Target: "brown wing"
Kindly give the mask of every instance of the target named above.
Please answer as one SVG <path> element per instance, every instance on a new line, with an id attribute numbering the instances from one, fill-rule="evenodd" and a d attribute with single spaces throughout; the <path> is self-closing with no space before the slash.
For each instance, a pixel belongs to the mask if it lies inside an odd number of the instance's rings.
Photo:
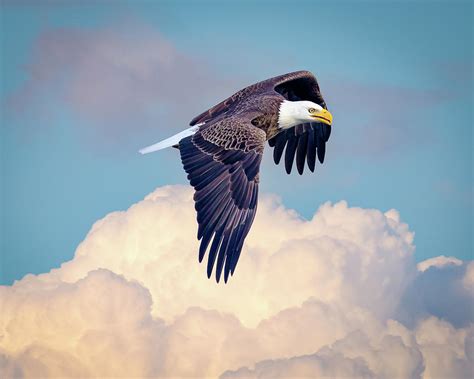
<path id="1" fill-rule="evenodd" d="M 203 123 L 207 122 L 225 113 L 231 109 L 240 101 L 244 99 L 253 94 L 261 92 L 265 92 L 266 87 L 265 86 L 266 81 L 262 81 L 252 85 L 245 88 L 237 92 L 230 97 L 197 116 L 191 120 L 190 125 L 192 126 L 196 124 Z"/>
<path id="2" fill-rule="evenodd" d="M 297 100 L 308 100 L 313 101 L 322 106 L 327 107 L 320 93 L 318 84 L 313 74 L 308 71 L 297 71 L 265 80 L 254 84 L 243 89 L 206 111 L 192 119 L 190 125 L 207 122 L 220 115 L 230 110 L 242 99 L 255 94 L 275 91 L 288 100 L 294 101 Z"/>
<path id="3" fill-rule="evenodd" d="M 258 186 L 258 174 L 266 137 L 264 132 L 254 127 L 247 121 L 230 117 L 204 126 L 195 134 L 180 141 L 179 146 L 182 162 L 191 184 L 195 190 L 194 198 L 198 224 L 198 239 L 201 240 L 199 252 L 200 263 L 209 247 L 207 273 L 210 278 L 217 257 L 216 270 L 216 280 L 219 281 L 223 268 L 225 283 L 229 274 L 233 274 L 241 252 L 243 244 L 253 222 L 257 206 Z"/>

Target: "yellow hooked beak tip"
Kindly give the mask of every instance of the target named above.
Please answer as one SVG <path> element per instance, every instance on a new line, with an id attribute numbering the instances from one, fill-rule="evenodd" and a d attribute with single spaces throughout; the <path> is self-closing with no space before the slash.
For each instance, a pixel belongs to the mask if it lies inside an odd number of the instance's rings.
<path id="1" fill-rule="evenodd" d="M 332 114 L 327 110 L 326 109 L 322 109 L 322 110 L 318 112 L 311 115 L 312 117 L 316 119 L 320 122 L 330 125 L 332 124 L 333 118 Z"/>

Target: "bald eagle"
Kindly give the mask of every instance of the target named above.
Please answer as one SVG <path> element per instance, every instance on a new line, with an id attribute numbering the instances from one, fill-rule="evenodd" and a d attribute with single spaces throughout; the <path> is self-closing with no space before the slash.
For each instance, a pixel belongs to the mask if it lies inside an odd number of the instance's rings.
<path id="1" fill-rule="evenodd" d="M 259 175 L 259 169 L 266 140 L 273 149 L 273 158 L 277 165 L 284 153 L 285 170 L 290 175 L 295 157 L 297 171 L 302 175 L 306 161 L 309 170 L 314 171 L 317 157 L 320 163 L 324 161 L 325 147 L 331 132 L 332 117 L 321 94 L 316 78 L 309 71 L 298 71 L 261 81 L 245 88 L 191 120 L 189 128 L 165 140 L 140 150 L 144 154 L 172 146 L 179 149 L 181 160 L 190 183 L 195 189 L 194 197 L 198 226 L 197 237 L 200 241 L 199 262 L 203 260 L 208 249 L 207 275 L 210 279 L 214 265 L 216 281 L 219 282 L 223 269 L 225 283 L 234 272 L 246 237 L 254 220 L 257 206 Z"/>

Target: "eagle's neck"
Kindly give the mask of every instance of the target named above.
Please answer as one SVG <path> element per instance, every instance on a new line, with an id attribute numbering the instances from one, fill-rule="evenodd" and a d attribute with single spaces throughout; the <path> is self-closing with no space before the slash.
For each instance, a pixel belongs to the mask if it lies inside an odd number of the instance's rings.
<path id="1" fill-rule="evenodd" d="M 301 123 L 301 122 L 297 116 L 298 112 L 297 104 L 291 101 L 283 100 L 281 104 L 280 103 L 278 122 L 278 129 L 287 129 Z"/>

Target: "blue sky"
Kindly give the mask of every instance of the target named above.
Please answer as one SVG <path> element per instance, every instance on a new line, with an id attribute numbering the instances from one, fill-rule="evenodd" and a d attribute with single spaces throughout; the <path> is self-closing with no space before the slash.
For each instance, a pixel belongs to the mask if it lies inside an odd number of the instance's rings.
<path id="1" fill-rule="evenodd" d="M 350 205 L 388 210 L 394 207 L 415 233 L 416 257 L 419 261 L 442 254 L 472 260 L 472 4 L 468 2 L 290 2 L 228 2 L 88 2 L 83 6 L 54 1 L 36 2 L 2 2 L 1 115 L 1 284 L 8 284 L 26 274 L 45 272 L 71 258 L 93 223 L 111 211 L 124 210 L 160 185 L 187 182 L 176 151 L 172 150 L 141 157 L 136 150 L 184 128 L 193 116 L 247 84 L 286 72 L 307 68 L 316 74 L 335 121 L 324 164 L 313 174 L 287 176 L 282 167 L 273 165 L 269 148 L 261 171 L 261 191 L 281 195 L 286 206 L 296 209 L 303 217 L 310 217 L 321 203 L 346 199 Z"/>

